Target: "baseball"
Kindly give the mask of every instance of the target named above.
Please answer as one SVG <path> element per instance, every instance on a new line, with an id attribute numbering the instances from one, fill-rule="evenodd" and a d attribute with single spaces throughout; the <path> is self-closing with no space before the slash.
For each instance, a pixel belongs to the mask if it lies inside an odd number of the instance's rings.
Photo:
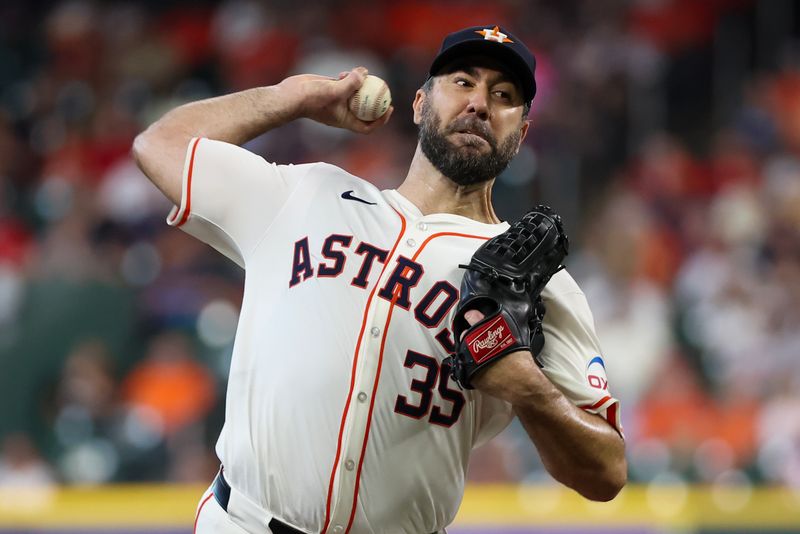
<path id="1" fill-rule="evenodd" d="M 389 87 L 384 80 L 376 76 L 371 75 L 367 75 L 361 88 L 356 91 L 349 101 L 349 107 L 356 117 L 364 121 L 373 121 L 381 117 L 388 109 L 391 103 L 391 95 Z"/>

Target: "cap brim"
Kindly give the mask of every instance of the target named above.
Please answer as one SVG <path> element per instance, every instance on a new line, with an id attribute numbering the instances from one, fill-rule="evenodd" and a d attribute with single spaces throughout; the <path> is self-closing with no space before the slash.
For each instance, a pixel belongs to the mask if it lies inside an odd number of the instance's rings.
<path id="1" fill-rule="evenodd" d="M 472 40 L 455 44 L 438 55 L 433 62 L 429 71 L 430 76 L 436 76 L 448 64 L 460 57 L 471 54 L 478 55 L 485 55 L 496 59 L 510 67 L 510 71 L 520 82 L 526 102 L 531 102 L 536 90 L 536 86 L 528 64 L 519 54 L 512 49 L 487 40 Z"/>

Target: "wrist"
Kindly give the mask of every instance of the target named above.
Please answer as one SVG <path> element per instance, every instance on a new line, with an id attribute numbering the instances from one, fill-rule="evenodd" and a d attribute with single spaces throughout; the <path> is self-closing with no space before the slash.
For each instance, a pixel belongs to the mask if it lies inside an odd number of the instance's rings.
<path id="1" fill-rule="evenodd" d="M 297 119 L 306 117 L 303 104 L 305 99 L 301 84 L 296 83 L 292 78 L 287 78 L 275 85 L 260 88 L 264 93 L 261 102 L 269 102 L 280 103 L 280 106 L 270 106 L 269 112 L 274 113 L 278 112 L 281 124 L 285 124 L 291 122 Z"/>
<path id="2" fill-rule="evenodd" d="M 504 357 L 484 370 L 473 379 L 475 387 L 486 393 L 501 399 L 514 405 L 534 405 L 544 402 L 554 388 L 536 364 L 530 351 L 518 351 Z"/>

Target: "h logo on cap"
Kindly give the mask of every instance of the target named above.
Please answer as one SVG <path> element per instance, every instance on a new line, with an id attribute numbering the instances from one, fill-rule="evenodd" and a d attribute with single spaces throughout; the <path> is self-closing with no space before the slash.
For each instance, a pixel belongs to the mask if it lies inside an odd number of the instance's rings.
<path id="1" fill-rule="evenodd" d="M 501 32 L 498 25 L 491 29 L 485 29 L 474 32 L 483 36 L 485 40 L 489 40 L 494 41 L 501 43 L 513 43 L 512 40 L 507 38 L 507 34 Z"/>

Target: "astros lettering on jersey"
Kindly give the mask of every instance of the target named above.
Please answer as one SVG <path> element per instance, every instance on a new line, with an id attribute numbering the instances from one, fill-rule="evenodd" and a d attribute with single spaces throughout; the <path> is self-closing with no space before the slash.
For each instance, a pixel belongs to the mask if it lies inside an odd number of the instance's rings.
<path id="1" fill-rule="evenodd" d="M 470 450 L 501 432 L 514 417 L 510 405 L 476 390 L 460 391 L 441 362 L 454 347 L 450 325 L 459 296 L 461 269 L 481 243 L 506 229 L 508 224 L 486 224 L 453 214 L 424 214 L 395 190 L 382 190 L 330 164 L 277 165 L 234 145 L 195 137 L 186 152 L 181 205 L 171 211 L 167 221 L 217 249 L 246 270 L 244 293 L 227 390 L 226 419 L 216 449 L 232 491 L 228 512 L 245 530 L 266 532 L 265 523 L 271 516 L 306 532 L 431 533 L 452 523 L 462 497 Z M 574 404 L 604 417 L 620 432 L 618 401 L 611 396 L 591 314 L 583 294 L 569 274 L 562 270 L 553 277 L 542 294 L 547 310 L 544 323 L 546 343 L 537 361 L 546 375 Z"/>

